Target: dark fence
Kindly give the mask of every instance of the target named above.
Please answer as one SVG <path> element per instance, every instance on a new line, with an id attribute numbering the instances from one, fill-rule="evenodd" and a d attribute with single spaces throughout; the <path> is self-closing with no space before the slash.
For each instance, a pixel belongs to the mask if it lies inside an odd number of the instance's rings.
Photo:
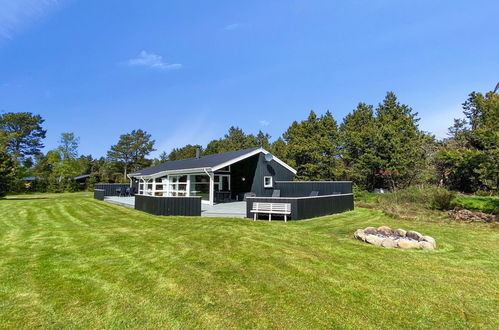
<path id="1" fill-rule="evenodd" d="M 121 189 L 122 194 L 124 194 L 127 188 L 130 188 L 130 184 L 109 183 L 107 184 L 96 184 L 94 185 L 94 189 L 99 189 L 104 191 L 105 196 L 118 196 L 117 189 Z"/>
<path id="2" fill-rule="evenodd" d="M 135 209 L 156 215 L 163 215 L 167 216 L 169 215 L 192 216 L 201 216 L 201 196 L 193 197 L 157 197 L 153 196 L 135 195 Z"/>
<path id="3" fill-rule="evenodd" d="M 318 191 L 320 195 L 347 194 L 352 193 L 352 181 L 276 181 L 273 188 L 281 191 L 281 197 L 302 197 L 309 196 L 312 191 Z"/>
<path id="4" fill-rule="evenodd" d="M 101 200 L 101 201 L 104 200 L 105 194 L 105 190 L 101 189 L 94 189 L 94 199 Z"/>
<path id="5" fill-rule="evenodd" d="M 332 214 L 339 213 L 354 209 L 354 205 L 353 194 L 332 195 L 309 197 L 280 197 L 276 198 L 268 197 L 247 197 L 246 202 L 247 208 L 246 212 L 248 218 L 253 218 L 253 213 L 250 212 L 253 207 L 253 202 L 280 203 L 291 203 L 291 214 L 287 219 L 296 220 L 305 219 Z"/>

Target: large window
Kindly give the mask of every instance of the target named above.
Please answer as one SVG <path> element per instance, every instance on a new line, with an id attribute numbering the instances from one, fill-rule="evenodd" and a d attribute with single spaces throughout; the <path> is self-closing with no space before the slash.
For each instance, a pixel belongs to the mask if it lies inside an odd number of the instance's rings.
<path id="1" fill-rule="evenodd" d="M 188 180 L 187 175 L 178 175 L 176 176 L 169 176 L 169 187 L 168 191 L 170 196 L 187 196 L 187 186 Z"/>
<path id="2" fill-rule="evenodd" d="M 201 196 L 203 200 L 209 200 L 209 177 L 206 175 L 191 175 L 190 178 L 190 196 Z"/>

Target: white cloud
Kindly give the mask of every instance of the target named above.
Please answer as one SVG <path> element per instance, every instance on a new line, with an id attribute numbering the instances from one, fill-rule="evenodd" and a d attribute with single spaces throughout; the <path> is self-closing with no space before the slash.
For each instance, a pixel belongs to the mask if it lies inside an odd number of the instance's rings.
<path id="1" fill-rule="evenodd" d="M 0 39 L 11 39 L 16 33 L 25 28 L 37 20 L 41 19 L 49 15 L 62 6 L 63 3 L 68 2 L 65 0 L 0 0 Z"/>
<path id="2" fill-rule="evenodd" d="M 233 24 L 226 25 L 223 29 L 228 31 L 235 30 L 241 27 L 241 24 L 237 23 L 233 23 Z"/>
<path id="3" fill-rule="evenodd" d="M 266 120 L 260 120 L 259 123 L 261 126 L 269 126 L 270 124 L 270 122 Z"/>
<path id="4" fill-rule="evenodd" d="M 166 63 L 161 55 L 156 54 L 152 53 L 149 53 L 143 49 L 136 58 L 131 59 L 126 62 L 129 66 L 144 66 L 157 69 L 166 70 L 175 69 L 179 69 L 183 66 L 180 64 L 176 64 Z"/>

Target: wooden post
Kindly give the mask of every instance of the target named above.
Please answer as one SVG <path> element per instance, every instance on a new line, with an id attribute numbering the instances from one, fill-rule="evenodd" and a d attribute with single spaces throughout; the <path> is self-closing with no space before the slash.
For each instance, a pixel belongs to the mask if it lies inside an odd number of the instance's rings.
<path id="1" fill-rule="evenodd" d="M 214 173 L 208 173 L 210 179 L 209 186 L 209 203 L 210 205 L 214 205 Z"/>

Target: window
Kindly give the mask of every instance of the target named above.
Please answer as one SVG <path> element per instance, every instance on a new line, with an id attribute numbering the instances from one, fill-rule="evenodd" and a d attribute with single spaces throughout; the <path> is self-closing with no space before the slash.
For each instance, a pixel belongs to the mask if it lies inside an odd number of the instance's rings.
<path id="1" fill-rule="evenodd" d="M 169 195 L 172 196 L 186 196 L 187 186 L 187 175 L 175 175 L 173 176 L 169 176 L 169 183 L 168 187 Z"/>
<path id="2" fill-rule="evenodd" d="M 272 176 L 264 176 L 264 188 L 271 188 L 273 187 L 273 183 Z"/>

